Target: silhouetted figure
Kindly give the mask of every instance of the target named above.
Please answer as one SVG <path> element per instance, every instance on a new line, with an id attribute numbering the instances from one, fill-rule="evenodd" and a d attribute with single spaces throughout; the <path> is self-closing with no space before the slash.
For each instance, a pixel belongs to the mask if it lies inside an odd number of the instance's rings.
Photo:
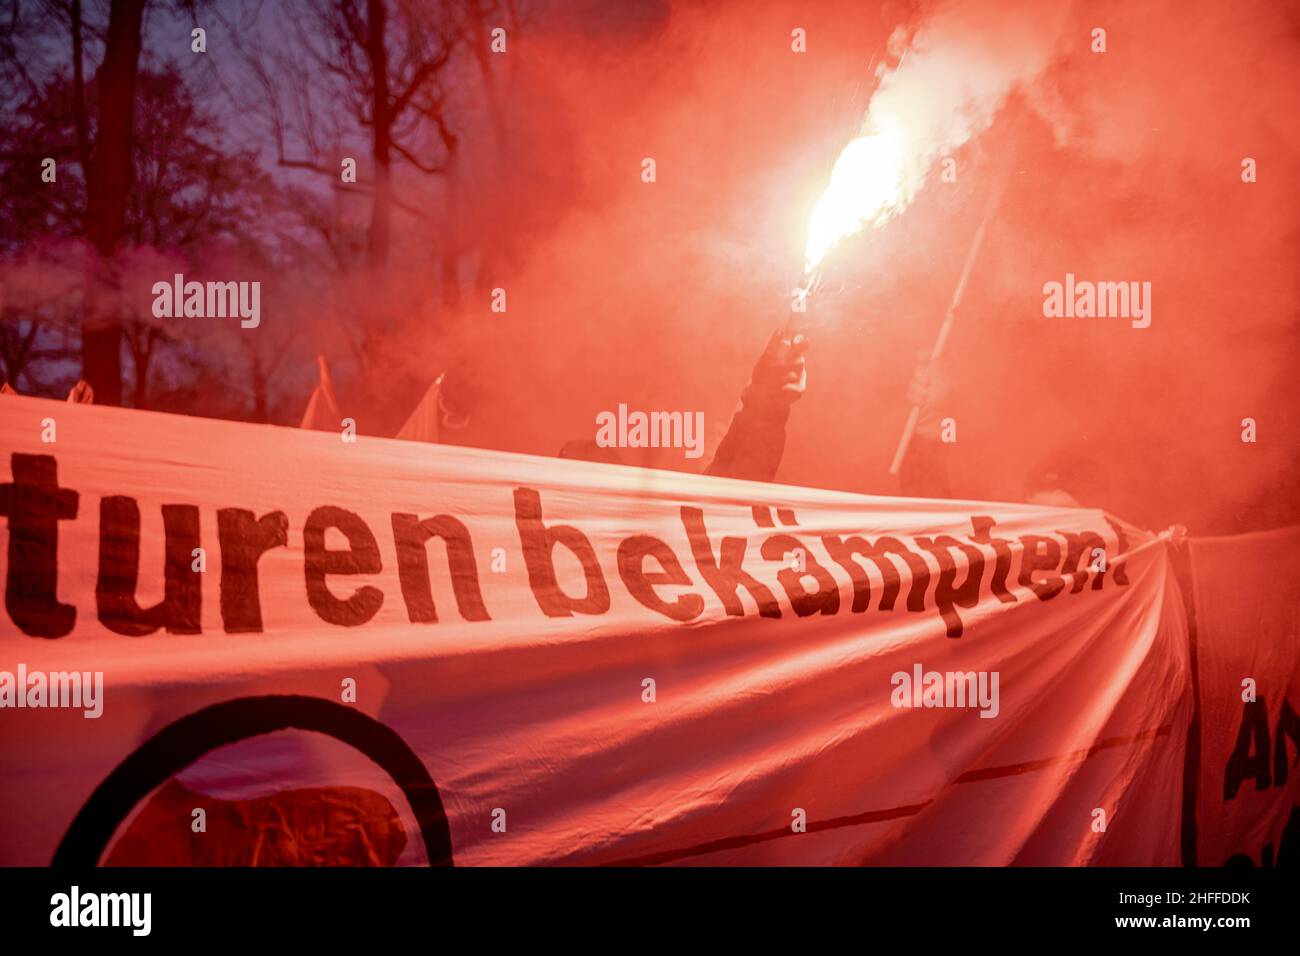
<path id="1" fill-rule="evenodd" d="M 908 393 L 908 401 L 921 409 L 913 439 L 900 469 L 900 493 L 906 497 L 931 498 L 952 498 L 947 456 L 950 446 L 942 441 L 942 407 L 950 397 L 948 383 L 942 369 L 928 360 L 928 353 L 921 353 Z M 1006 500 L 1023 500 L 1027 503 L 1058 507 L 1085 507 L 1064 486 L 1078 482 L 1084 470 L 1079 462 L 1060 462 L 1031 474 L 1025 487 L 1000 496 Z"/>
<path id="2" fill-rule="evenodd" d="M 754 368 L 750 383 L 742 392 L 740 405 L 706 472 L 711 475 L 761 481 L 773 481 L 782 458 L 786 439 L 785 429 L 793 403 L 805 393 L 807 380 L 805 355 L 810 343 L 805 335 L 784 330 L 774 333 Z"/>

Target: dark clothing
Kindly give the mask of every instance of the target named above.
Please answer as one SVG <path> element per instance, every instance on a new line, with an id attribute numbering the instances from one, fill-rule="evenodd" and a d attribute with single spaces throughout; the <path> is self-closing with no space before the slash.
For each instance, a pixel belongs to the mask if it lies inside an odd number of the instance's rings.
<path id="1" fill-rule="evenodd" d="M 905 497 L 926 498 L 952 498 L 949 478 L 947 456 L 948 448 L 940 441 L 914 435 L 900 469 L 899 478 L 899 494 Z"/>
<path id="2" fill-rule="evenodd" d="M 790 414 L 790 403 L 777 392 L 750 384 L 742 393 L 741 404 L 705 473 L 710 475 L 760 481 L 773 481 L 782 458 L 786 438 L 785 427 Z"/>
<path id="3" fill-rule="evenodd" d="M 792 407 L 771 389 L 764 389 L 751 384 L 742 394 L 741 403 L 705 474 L 766 482 L 774 480 L 782 458 L 786 439 L 785 429 Z M 926 498 L 951 498 L 946 446 L 938 440 L 914 436 L 900 471 L 899 494 L 905 497 Z"/>

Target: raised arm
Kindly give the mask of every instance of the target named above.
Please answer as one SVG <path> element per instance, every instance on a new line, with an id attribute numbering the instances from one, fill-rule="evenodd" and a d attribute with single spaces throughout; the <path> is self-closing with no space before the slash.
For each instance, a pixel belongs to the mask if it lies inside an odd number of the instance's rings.
<path id="1" fill-rule="evenodd" d="M 750 383 L 742 392 L 740 405 L 706 472 L 712 475 L 770 482 L 775 477 L 784 451 L 786 426 L 792 405 L 805 392 L 807 379 L 804 355 L 810 345 L 806 336 L 784 330 L 774 333 L 754 368 Z"/>

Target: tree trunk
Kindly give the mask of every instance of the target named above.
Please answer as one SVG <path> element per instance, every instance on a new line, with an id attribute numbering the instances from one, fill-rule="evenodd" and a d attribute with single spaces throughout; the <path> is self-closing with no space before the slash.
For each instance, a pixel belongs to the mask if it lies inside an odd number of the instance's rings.
<path id="1" fill-rule="evenodd" d="M 456 308 L 460 302 L 459 258 L 454 250 L 449 249 L 444 251 L 441 258 L 442 278 L 442 297 L 443 305 L 450 309 Z"/>
<path id="2" fill-rule="evenodd" d="M 373 128 L 372 149 L 375 183 L 371 220 L 368 236 L 368 255 L 371 269 L 382 270 L 388 261 L 391 205 L 391 127 L 392 123 L 386 43 L 386 11 L 385 0 L 367 0 L 368 29 L 366 47 L 372 78 L 372 106 Z"/>
<path id="3" fill-rule="evenodd" d="M 144 409 L 149 408 L 149 378 L 152 354 L 160 332 L 155 328 L 150 326 L 136 326 L 125 337 L 132 356 L 135 373 L 133 404 L 135 408 Z"/>
<path id="4" fill-rule="evenodd" d="M 259 423 L 269 423 L 269 409 L 268 382 L 270 371 L 264 367 L 257 350 L 250 344 L 251 340 L 243 337 L 244 350 L 247 357 L 249 376 L 253 394 L 252 421 Z"/>
<path id="5" fill-rule="evenodd" d="M 84 57 L 83 26 L 80 0 L 72 0 L 70 15 L 73 62 L 73 108 L 79 160 L 82 168 L 83 179 L 88 180 L 90 173 L 90 148 L 86 105 L 83 61 Z"/>
<path id="6" fill-rule="evenodd" d="M 470 47 L 480 74 L 494 146 L 495 164 L 493 175 L 503 178 L 507 167 L 505 106 L 496 70 L 497 63 L 506 60 L 491 53 L 487 24 L 488 14 L 480 0 L 469 0 L 469 23 L 472 36 Z M 494 287 L 505 262 L 513 258 L 508 249 L 514 233 L 508 221 L 510 213 L 509 203 L 503 203 L 495 192 L 487 212 L 476 225 L 479 230 L 480 256 L 476 285 L 479 292 L 486 293 Z M 507 20 L 510 30 L 509 40 L 514 56 L 518 56 L 518 23 L 512 17 Z"/>
<path id="7" fill-rule="evenodd" d="M 454 151 L 449 153 L 444 177 L 445 193 L 444 203 L 440 211 L 443 222 L 437 253 L 441 275 L 441 302 L 443 307 L 450 310 L 458 308 L 461 302 L 462 292 L 460 273 L 461 258 L 465 250 L 461 239 L 459 190 L 460 186 L 459 160 Z M 475 281 L 482 275 L 483 268 L 481 263 Z"/>
<path id="8" fill-rule="evenodd" d="M 123 335 L 120 312 L 112 285 L 110 262 L 124 231 L 128 196 L 132 183 L 132 147 L 135 92 L 142 38 L 142 17 L 147 0 L 112 0 L 105 42 L 105 55 L 97 73 L 99 96 L 98 129 L 87 187 L 86 235 L 100 257 L 99 268 L 89 278 L 83 317 L 82 351 L 83 377 L 92 386 L 97 404 L 121 405 L 122 395 L 121 345 Z"/>

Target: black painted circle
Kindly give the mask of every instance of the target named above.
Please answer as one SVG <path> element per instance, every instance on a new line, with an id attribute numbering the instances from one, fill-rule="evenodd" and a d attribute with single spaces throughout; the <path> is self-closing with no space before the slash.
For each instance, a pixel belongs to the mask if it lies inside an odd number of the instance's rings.
<path id="1" fill-rule="evenodd" d="M 318 732 L 334 738 L 363 753 L 388 773 L 405 795 L 421 831 L 430 866 L 453 866 L 450 830 L 437 787 L 420 759 L 395 731 L 363 713 L 323 698 L 292 695 L 270 695 L 235 699 L 210 706 L 175 721 L 140 746 L 111 772 L 82 807 L 54 854 L 52 866 L 96 866 L 117 829 L 142 798 L 207 753 L 226 745 L 281 730 L 292 729 Z"/>

